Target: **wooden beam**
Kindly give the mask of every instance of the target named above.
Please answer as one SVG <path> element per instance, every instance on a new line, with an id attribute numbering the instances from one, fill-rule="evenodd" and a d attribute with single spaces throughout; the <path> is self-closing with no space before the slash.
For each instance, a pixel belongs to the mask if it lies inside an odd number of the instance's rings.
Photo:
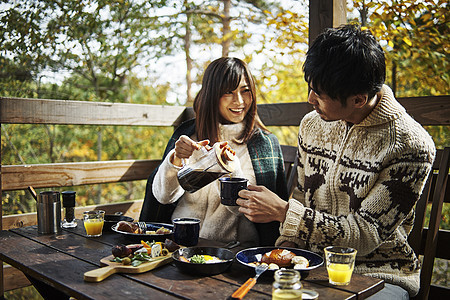
<path id="1" fill-rule="evenodd" d="M 408 113 L 418 122 L 423 126 L 426 125 L 450 125 L 450 95 L 445 95 L 443 96 L 434 96 L 414 97 L 410 97 L 398 98 L 399 102 L 404 106 Z"/>
<path id="2" fill-rule="evenodd" d="M 179 107 L 152 105 L 127 104 L 123 107 L 119 104 L 114 104 L 119 111 L 126 111 L 123 118 L 118 118 L 122 113 L 115 112 L 108 113 L 109 109 L 97 113 L 107 113 L 106 117 L 94 114 L 93 119 L 79 117 L 78 111 L 88 111 L 97 106 L 93 102 L 79 101 L 69 101 L 77 104 L 68 108 L 63 105 L 68 101 L 61 100 L 48 100 L 13 98 L 0 98 L 0 119 L 1 123 L 38 124 L 43 124 L 46 117 L 54 119 L 65 117 L 65 121 L 60 120 L 58 124 L 77 124 L 128 125 L 177 126 L 181 122 L 194 117 L 195 115 L 191 107 Z M 430 96 L 398 98 L 399 101 L 416 120 L 423 125 L 441 125 L 450 124 L 450 95 Z M 307 103 L 305 98 L 305 102 L 258 104 L 258 111 L 261 118 L 267 126 L 297 126 L 301 118 L 313 108 Z M 27 111 L 23 109 L 37 109 L 38 102 L 43 100 L 47 108 L 53 107 L 52 113 L 61 117 L 55 117 L 48 112 L 33 114 L 33 111 Z M 159 116 L 150 120 L 137 121 L 145 111 L 154 111 L 156 115 L 161 114 L 165 117 Z M 52 101 L 50 105 L 47 101 Z M 29 115 L 33 115 L 32 119 Z"/>
<path id="3" fill-rule="evenodd" d="M 4 292 L 12 290 L 25 287 L 32 285 L 31 284 L 25 275 L 19 270 L 9 265 L 5 265 L 4 268 Z"/>
<path id="4" fill-rule="evenodd" d="M 31 124 L 72 124 L 95 125 L 124 125 L 147 126 L 173 126 L 178 123 L 186 107 L 180 106 L 148 105 L 121 103 L 93 102 L 85 101 L 57 100 L 38 99 L 8 98 L 0 97 L 0 123 Z"/>
<path id="5" fill-rule="evenodd" d="M 300 120 L 309 112 L 312 111 L 312 107 L 309 103 L 305 102 L 298 102 L 294 103 L 289 103 L 267 104 L 262 104 L 258 105 L 258 113 L 263 123 L 267 126 L 297 126 L 300 124 Z"/>
<path id="6" fill-rule="evenodd" d="M 410 115 L 418 122 L 422 125 L 450 125 L 450 95 L 446 95 L 442 96 L 405 97 L 402 98 L 398 98 L 398 100 Z M 258 112 L 263 122 L 266 126 L 298 126 L 303 116 L 312 110 L 312 106 L 306 102 L 296 102 L 293 103 L 262 104 L 258 105 Z"/>
<path id="7" fill-rule="evenodd" d="M 347 23 L 346 12 L 346 0 L 309 0 L 309 45 L 311 45 L 314 40 L 324 29 L 328 28 L 337 27 L 340 25 Z"/>
<path id="8" fill-rule="evenodd" d="M 35 188 L 60 187 L 119 182 L 141 180 L 147 179 L 153 170 L 160 164 L 161 160 L 120 160 L 116 161 L 106 161 L 86 162 L 24 165 L 19 165 L 1 166 L 2 186 L 2 191 L 26 189 L 29 185 Z"/>

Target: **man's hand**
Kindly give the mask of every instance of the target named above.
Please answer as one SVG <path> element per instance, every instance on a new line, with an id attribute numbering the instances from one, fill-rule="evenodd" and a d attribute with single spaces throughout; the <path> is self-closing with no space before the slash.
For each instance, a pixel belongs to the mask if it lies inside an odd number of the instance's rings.
<path id="1" fill-rule="evenodd" d="M 284 241 L 278 246 L 283 247 L 294 248 L 298 248 L 298 245 L 296 243 L 289 241 Z"/>
<path id="2" fill-rule="evenodd" d="M 209 140 L 205 140 L 198 142 L 196 142 L 185 135 L 182 135 L 175 143 L 175 152 L 172 158 L 171 159 L 172 164 L 176 165 L 177 166 L 182 166 L 182 159 L 184 159 L 189 158 L 192 154 L 194 150 L 198 150 L 199 149 L 203 146 L 205 146 L 209 144 Z"/>
<path id="3" fill-rule="evenodd" d="M 288 203 L 280 198 L 274 193 L 265 187 L 261 186 L 249 185 L 247 190 L 241 190 L 239 193 L 239 197 L 236 203 L 240 206 L 239 211 L 245 215 L 250 221 L 258 223 L 265 223 L 275 221 L 284 222 L 288 208 Z"/>

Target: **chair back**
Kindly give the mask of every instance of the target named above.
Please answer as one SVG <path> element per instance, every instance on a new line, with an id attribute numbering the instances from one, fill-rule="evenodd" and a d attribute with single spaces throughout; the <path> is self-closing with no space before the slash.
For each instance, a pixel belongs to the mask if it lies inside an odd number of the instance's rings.
<path id="1" fill-rule="evenodd" d="M 450 146 L 443 149 L 438 149 L 435 161 L 421 197 L 417 203 L 415 209 L 415 218 L 414 225 L 408 240 L 417 255 L 423 255 L 420 279 L 420 287 L 419 294 L 413 299 L 449 299 L 450 293 L 450 288 L 431 284 L 435 258 L 450 260 L 450 231 L 439 229 L 440 224 L 442 217 L 442 213 L 444 202 L 450 202 L 449 175 L 450 153 Z M 428 224 L 424 224 L 427 208 L 430 204 L 431 208 Z"/>

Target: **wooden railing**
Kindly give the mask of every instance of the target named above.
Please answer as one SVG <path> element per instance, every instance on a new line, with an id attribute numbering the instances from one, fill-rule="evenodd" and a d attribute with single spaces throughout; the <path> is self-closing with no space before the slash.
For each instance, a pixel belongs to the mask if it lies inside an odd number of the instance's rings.
<path id="1" fill-rule="evenodd" d="M 177 106 L 167 106 L 58 100 L 12 98 L 0 98 L 0 124 L 64 124 L 87 125 L 114 125 L 175 127 L 185 120 L 194 117 L 192 108 Z M 161 162 L 158 158 L 153 160 L 132 160 L 100 161 L 69 163 L 56 163 L 29 165 L 1 165 L 1 191 L 25 190 L 29 185 L 38 188 L 46 188 L 65 187 L 130 181 L 145 180 L 154 168 Z M 435 97 L 415 97 L 398 99 L 413 117 L 420 123 L 424 125 L 450 125 L 450 96 L 439 96 Z M 302 117 L 312 109 L 310 105 L 304 102 L 296 103 L 262 104 L 258 107 L 259 115 L 266 126 L 298 126 Z M 6 229 L 36 224 L 36 213 L 3 216 L 0 204 L 0 229 Z M 101 205 L 109 214 L 119 211 L 138 219 L 142 199 L 123 203 Z M 0 271 L 0 290 L 13 289 L 29 284 L 27 281 L 20 281 L 16 275 L 13 283 L 9 282 L 2 285 L 2 274 Z M 4 279 L 9 280 L 11 274 L 16 273 L 15 269 L 7 267 L 5 273 Z M 80 216 L 81 212 L 84 208 L 77 208 L 76 216 Z"/>

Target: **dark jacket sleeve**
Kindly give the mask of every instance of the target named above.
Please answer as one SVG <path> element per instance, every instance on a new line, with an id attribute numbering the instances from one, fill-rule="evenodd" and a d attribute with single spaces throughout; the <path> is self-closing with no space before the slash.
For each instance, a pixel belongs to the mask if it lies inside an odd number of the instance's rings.
<path id="1" fill-rule="evenodd" d="M 147 182 L 145 195 L 144 200 L 139 219 L 140 221 L 153 222 L 158 222 L 167 223 L 171 224 L 171 217 L 174 210 L 177 204 L 176 203 L 166 204 L 162 204 L 157 200 L 153 194 L 152 190 L 152 186 L 155 175 L 159 168 L 159 166 L 149 175 Z M 164 160 L 168 153 L 175 147 L 175 143 L 181 135 L 185 135 L 190 136 L 195 132 L 195 120 L 193 119 L 187 121 L 183 123 L 177 128 L 172 136 L 169 141 L 164 152 L 162 160 Z"/>

